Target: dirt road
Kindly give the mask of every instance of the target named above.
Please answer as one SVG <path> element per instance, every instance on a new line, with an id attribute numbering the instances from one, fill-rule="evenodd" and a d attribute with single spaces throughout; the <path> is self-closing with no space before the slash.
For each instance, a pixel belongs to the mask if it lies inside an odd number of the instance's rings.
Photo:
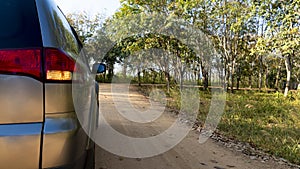
<path id="1" fill-rule="evenodd" d="M 183 141 L 167 152 L 153 157 L 140 159 L 140 158 L 133 159 L 119 156 L 111 153 L 99 147 L 96 148 L 96 169 L 270 169 L 268 168 L 277 169 L 288 169 L 289 167 L 284 164 L 281 164 L 272 160 L 262 162 L 261 160 L 251 158 L 239 152 L 227 148 L 213 140 L 209 139 L 205 144 L 199 144 L 198 140 L 199 134 L 195 131 L 191 131 Z M 100 84 L 100 108 L 105 118 L 114 129 L 122 133 L 132 137 L 150 137 L 156 135 L 165 130 L 175 121 L 175 116 L 166 110 L 160 118 L 153 122 L 143 124 L 135 123 L 126 119 L 118 113 L 115 104 L 116 100 L 113 100 L 111 92 L 110 85 L 106 84 Z M 144 111 L 150 106 L 149 100 L 137 92 L 135 87 L 131 87 L 130 90 L 129 97 L 132 105 L 139 110 Z M 124 93 L 118 94 L 114 93 L 120 101 L 125 98 Z"/>

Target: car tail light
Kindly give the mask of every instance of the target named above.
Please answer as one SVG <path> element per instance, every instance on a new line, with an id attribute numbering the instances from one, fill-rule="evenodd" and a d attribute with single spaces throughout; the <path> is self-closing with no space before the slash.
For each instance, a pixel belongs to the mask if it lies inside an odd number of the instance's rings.
<path id="1" fill-rule="evenodd" d="M 68 81 L 72 80 L 72 76 L 75 66 L 75 62 L 73 59 L 63 52 L 57 49 L 47 48 L 45 50 L 45 68 L 46 80 L 55 81 Z"/>
<path id="2" fill-rule="evenodd" d="M 18 49 L 14 50 L 11 49 L 7 50 L 0 50 L 0 71 L 1 73 L 12 74 L 18 74 L 22 75 L 31 76 L 37 79 L 41 80 L 41 50 L 39 49 Z"/>

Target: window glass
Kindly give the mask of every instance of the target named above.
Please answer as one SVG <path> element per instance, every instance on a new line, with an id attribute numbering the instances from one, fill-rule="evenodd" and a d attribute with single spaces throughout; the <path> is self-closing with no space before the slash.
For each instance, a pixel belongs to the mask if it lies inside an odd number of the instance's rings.
<path id="1" fill-rule="evenodd" d="M 1 0 L 0 5 L 0 24 L 1 22 L 0 31 L 0 49 L 7 48 L 15 48 L 34 47 L 38 47 L 42 46 L 42 41 L 40 27 L 36 7 L 34 0 Z"/>

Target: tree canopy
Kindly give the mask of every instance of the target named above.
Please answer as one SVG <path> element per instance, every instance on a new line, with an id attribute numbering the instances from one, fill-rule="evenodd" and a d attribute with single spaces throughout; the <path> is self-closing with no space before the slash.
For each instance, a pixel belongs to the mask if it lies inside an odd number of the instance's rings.
<path id="1" fill-rule="evenodd" d="M 278 90 L 283 90 L 286 97 L 290 89 L 294 89 L 299 82 L 299 71 L 300 65 L 299 60 L 300 34 L 299 30 L 300 18 L 300 0 L 264 0 L 260 1 L 254 0 L 158 0 L 121 0 L 121 8 L 110 18 L 104 21 L 99 14 L 91 19 L 85 13 L 68 15 L 79 35 L 90 49 L 90 55 L 104 49 L 100 56 L 94 56 L 95 60 L 106 62 L 110 70 L 110 76 L 113 76 L 114 63 L 118 63 L 124 66 L 129 66 L 126 58 L 140 50 L 145 50 L 153 48 L 158 48 L 168 51 L 193 67 L 194 72 L 181 78 L 185 80 L 193 78 L 199 81 L 206 88 L 214 82 L 216 76 L 225 88 L 229 88 L 232 92 L 237 88 L 244 87 L 270 88 Z M 166 25 L 162 28 L 167 31 L 169 27 L 183 35 L 190 30 L 187 28 L 197 28 L 206 37 L 209 44 L 202 43 L 199 48 L 171 36 L 165 36 L 158 25 Z M 161 65 L 169 79 L 179 75 L 166 68 L 172 63 L 169 59 L 167 64 Z M 213 59 L 209 59 L 208 54 L 219 55 Z M 191 38 L 186 34 L 186 39 Z M 212 52 L 212 47 L 216 53 Z"/>

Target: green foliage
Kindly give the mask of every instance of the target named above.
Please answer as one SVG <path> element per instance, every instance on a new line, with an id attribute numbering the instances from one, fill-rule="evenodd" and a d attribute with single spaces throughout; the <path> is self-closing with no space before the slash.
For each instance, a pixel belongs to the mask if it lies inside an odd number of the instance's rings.
<path id="1" fill-rule="evenodd" d="M 100 27 L 102 26 L 104 20 L 104 16 L 101 14 L 99 14 L 99 13 L 94 16 L 91 16 L 86 13 L 87 12 L 82 12 L 80 13 L 71 13 L 66 16 L 69 22 L 74 28 L 78 34 L 79 37 L 81 41 L 86 43 L 87 41 L 88 40 L 92 38 Z"/>
<path id="2" fill-rule="evenodd" d="M 263 23 L 258 28 L 260 29 L 255 47 L 252 49 L 252 53 L 260 55 L 265 55 L 269 53 L 276 55 L 276 57 L 281 58 L 285 60 L 286 74 L 286 87 L 285 96 L 288 97 L 288 91 L 290 83 L 292 79 L 291 75 L 294 65 L 299 59 L 300 36 L 299 27 L 299 21 L 300 17 L 299 12 L 300 2 L 299 0 L 291 1 L 277 1 L 265 0 L 260 2 L 256 1 L 253 1 L 253 14 Z M 296 77 L 299 75 L 298 73 L 294 76 Z"/>
<path id="3" fill-rule="evenodd" d="M 162 47 L 159 43 L 168 41 L 167 37 L 147 37 L 140 38 L 144 33 L 136 34 L 142 27 L 154 28 L 148 30 L 149 35 L 153 36 L 150 30 L 155 30 L 157 25 L 158 20 L 149 20 L 147 16 L 154 13 L 158 16 L 163 15 L 167 16 L 165 21 L 183 19 L 191 26 L 199 29 L 206 34 L 213 43 L 214 48 L 221 54 L 220 63 L 216 64 L 211 64 L 211 60 L 203 54 L 197 57 L 191 54 L 186 54 L 187 49 L 182 45 L 173 45 L 169 42 L 164 44 L 163 49 L 180 51 L 177 55 L 184 56 L 183 62 L 191 62 L 194 66 L 198 74 L 202 73 L 204 81 L 203 85 L 207 88 L 208 80 L 212 76 L 208 73 L 212 67 L 223 67 L 225 75 L 224 85 L 232 89 L 245 79 L 249 78 L 248 86 L 257 86 L 261 88 L 261 85 L 264 80 L 265 87 L 270 87 L 278 89 L 280 85 L 286 82 L 300 82 L 300 70 L 299 56 L 300 42 L 299 24 L 300 17 L 299 12 L 300 0 L 287 1 L 271 0 L 256 1 L 258 0 L 244 1 L 214 0 L 179 0 L 175 1 L 165 0 L 121 0 L 121 8 L 115 13 L 113 17 L 108 19 L 104 23 L 103 15 L 89 16 L 85 13 L 71 14 L 67 16 L 69 20 L 78 32 L 80 37 L 88 47 L 88 55 L 93 57 L 97 61 L 102 61 L 108 64 L 110 76 L 113 76 L 114 63 L 122 63 L 126 62 L 124 58 L 129 55 L 140 49 L 149 49 L 155 47 Z M 137 14 L 140 14 L 139 23 L 135 20 L 129 20 Z M 205 53 L 212 47 L 210 45 L 198 51 Z M 292 76 L 282 74 L 289 71 Z M 171 21 L 169 27 L 174 26 Z M 133 34 L 128 34 L 128 30 L 130 30 Z M 134 41 L 135 36 L 139 39 Z"/>

